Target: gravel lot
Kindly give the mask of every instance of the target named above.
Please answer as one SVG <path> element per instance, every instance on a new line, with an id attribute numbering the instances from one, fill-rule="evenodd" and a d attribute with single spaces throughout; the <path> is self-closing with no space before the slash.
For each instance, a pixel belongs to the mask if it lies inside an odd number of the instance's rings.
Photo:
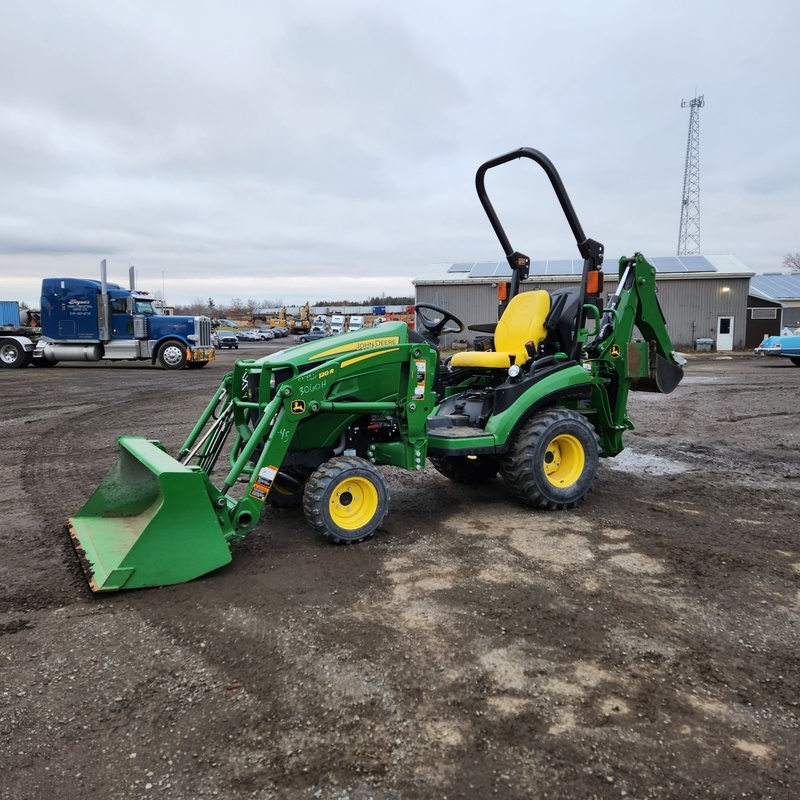
<path id="1" fill-rule="evenodd" d="M 685 380 L 672 396 L 633 394 L 628 451 L 602 465 L 595 490 L 578 510 L 560 513 L 535 512 L 514 503 L 498 480 L 474 489 L 450 483 L 431 468 L 413 474 L 390 469 L 391 511 L 375 539 L 353 547 L 328 546 L 312 533 L 299 510 L 269 510 L 226 568 L 186 585 L 98 596 L 90 594 L 64 525 L 114 462 L 117 434 L 146 434 L 176 451 L 232 361 L 278 348 L 273 342 L 218 353 L 218 362 L 201 371 L 172 373 L 141 364 L 73 365 L 2 372 L 0 495 L 0 798 L 375 798 L 798 798 L 800 788 L 800 370 L 787 361 L 701 355 L 690 358 Z"/>

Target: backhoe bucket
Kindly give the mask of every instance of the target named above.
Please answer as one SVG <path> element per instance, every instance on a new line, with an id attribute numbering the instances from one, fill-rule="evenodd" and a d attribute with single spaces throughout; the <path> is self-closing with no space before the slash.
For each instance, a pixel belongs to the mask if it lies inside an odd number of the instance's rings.
<path id="1" fill-rule="evenodd" d="M 626 373 L 631 380 L 630 390 L 635 391 L 669 394 L 674 390 L 683 378 L 683 369 L 679 363 L 672 363 L 657 352 L 654 343 L 640 342 L 629 342 L 627 346 Z"/>
<path id="2" fill-rule="evenodd" d="M 184 466 L 167 454 L 158 444 L 145 438 L 124 436 L 118 439 L 118 460 L 85 505 L 70 520 L 70 531 L 91 587 L 94 592 L 174 584 L 191 580 L 229 563 L 231 554 L 207 489 L 206 476 L 201 470 Z"/>
<path id="3" fill-rule="evenodd" d="M 632 379 L 631 390 L 636 391 L 651 392 L 669 394 L 674 390 L 683 378 L 683 370 L 681 366 L 671 363 L 659 354 L 654 353 L 651 355 L 648 375 Z"/>

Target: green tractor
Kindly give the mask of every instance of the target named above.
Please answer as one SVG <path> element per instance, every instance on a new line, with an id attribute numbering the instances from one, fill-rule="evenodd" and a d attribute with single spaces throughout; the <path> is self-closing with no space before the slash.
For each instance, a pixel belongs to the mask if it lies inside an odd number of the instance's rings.
<path id="1" fill-rule="evenodd" d="M 533 507 L 557 510 L 577 507 L 593 486 L 600 458 L 621 453 L 623 432 L 634 427 L 626 414 L 629 390 L 671 392 L 681 380 L 683 360 L 673 351 L 656 295 L 655 268 L 640 254 L 619 260 L 619 285 L 606 304 L 603 299 L 603 245 L 586 238 L 554 165 L 539 151 L 524 147 L 483 164 L 476 175 L 477 192 L 513 271 L 496 323 L 473 326 L 490 335 L 488 348 L 440 358 L 440 335 L 464 330 L 464 324 L 447 310 L 431 304 L 417 303 L 418 333 L 400 321 L 296 346 L 257 360 L 237 360 L 174 459 L 159 442 L 140 437 L 120 436 L 118 461 L 88 501 L 70 520 L 71 534 L 94 592 L 181 583 L 217 569 L 231 561 L 231 548 L 256 526 L 265 505 L 302 505 L 309 524 L 333 543 L 356 543 L 372 536 L 389 511 L 389 491 L 379 465 L 422 471 L 428 458 L 439 472 L 458 483 L 482 482 L 500 475 L 514 497 Z M 579 286 L 555 291 L 520 291 L 531 262 L 512 248 L 485 191 L 486 171 L 517 158 L 530 158 L 544 169 L 568 220 L 585 264 Z"/>

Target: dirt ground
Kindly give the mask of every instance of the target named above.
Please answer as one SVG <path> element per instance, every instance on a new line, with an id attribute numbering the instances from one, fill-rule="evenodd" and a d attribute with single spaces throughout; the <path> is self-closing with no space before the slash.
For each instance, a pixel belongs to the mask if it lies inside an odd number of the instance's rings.
<path id="1" fill-rule="evenodd" d="M 171 373 L 145 365 L 72 365 L 1 372 L 0 420 L 0 798 L 290 798 L 336 800 L 415 798 L 798 798 L 800 784 L 800 370 L 787 361 L 701 354 L 690 359 L 684 381 L 672 396 L 633 394 L 629 411 L 638 429 L 626 435 L 628 451 L 602 464 L 595 490 L 578 510 L 533 512 L 510 500 L 499 480 L 474 489 L 451 483 L 429 467 L 422 474 L 390 470 L 391 512 L 375 539 L 353 547 L 329 546 L 310 531 L 300 510 L 269 510 L 227 567 L 187 585 L 92 596 L 64 526 L 115 461 L 115 436 L 125 433 L 156 437 L 175 453 L 233 359 L 265 350 L 266 344 L 224 353 L 205 371 Z"/>

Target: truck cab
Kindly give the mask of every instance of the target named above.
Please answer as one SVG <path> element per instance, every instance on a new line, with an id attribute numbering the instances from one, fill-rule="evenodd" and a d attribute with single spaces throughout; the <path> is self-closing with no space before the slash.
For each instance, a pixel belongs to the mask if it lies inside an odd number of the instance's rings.
<path id="1" fill-rule="evenodd" d="M 211 339 L 211 322 L 206 316 L 185 317 L 157 314 L 154 295 L 106 282 L 104 271 L 100 281 L 77 278 L 47 278 L 43 280 L 41 300 L 41 337 L 29 351 L 34 362 L 40 359 L 48 362 L 69 361 L 131 360 L 150 359 L 168 369 L 204 366 L 215 357 Z"/>
<path id="2" fill-rule="evenodd" d="M 365 326 L 364 325 L 364 316 L 358 315 L 354 315 L 350 317 L 348 329 L 349 332 L 354 332 L 362 330 Z"/>

